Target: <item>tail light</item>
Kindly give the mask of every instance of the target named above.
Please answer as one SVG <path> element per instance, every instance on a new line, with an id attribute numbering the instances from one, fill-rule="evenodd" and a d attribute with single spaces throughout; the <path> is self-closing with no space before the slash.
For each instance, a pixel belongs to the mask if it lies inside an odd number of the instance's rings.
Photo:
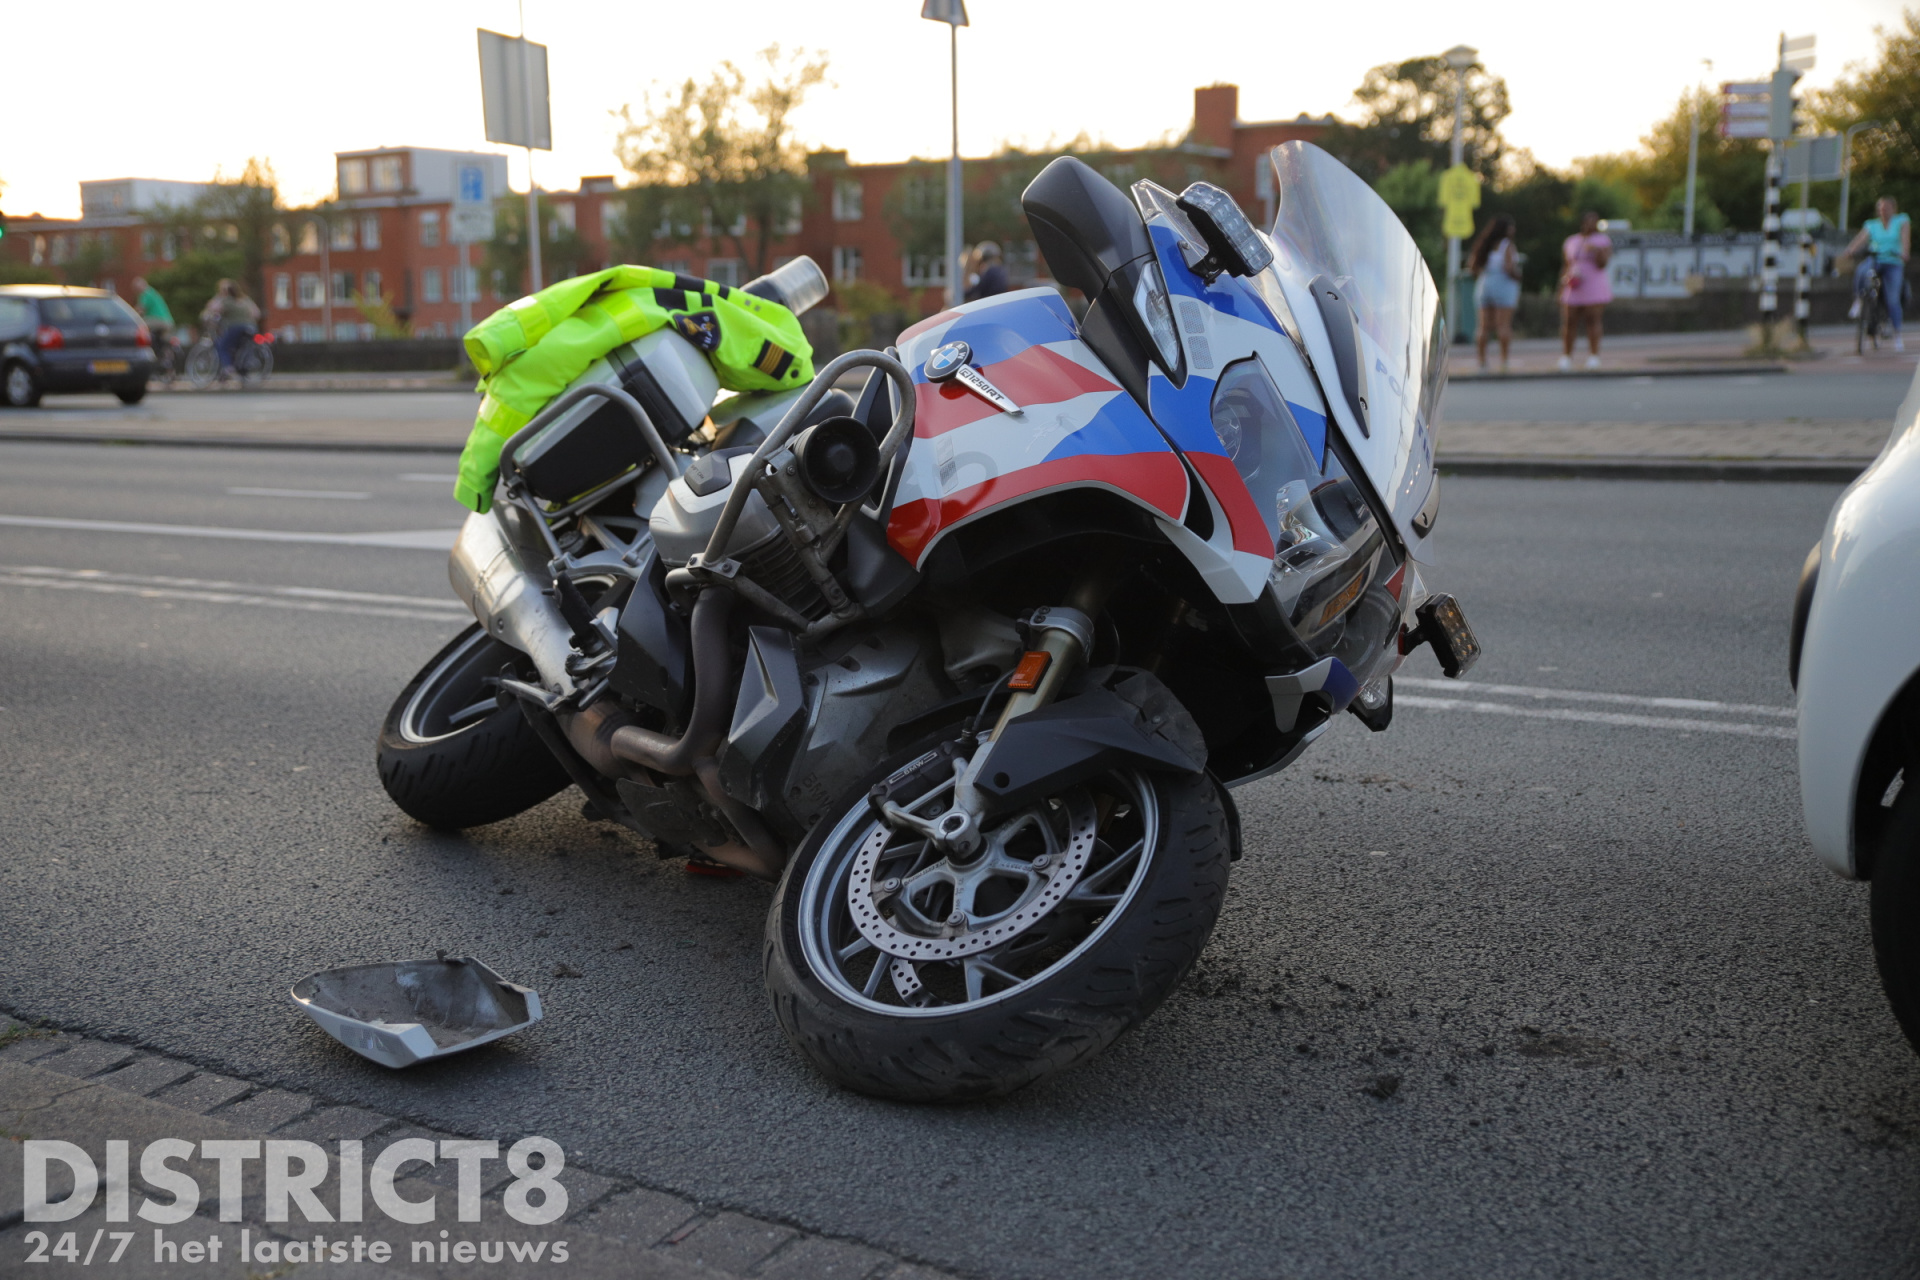
<path id="1" fill-rule="evenodd" d="M 274 340 L 273 335 L 269 332 L 257 333 L 253 336 L 253 342 L 258 345 L 272 345 Z"/>
<path id="2" fill-rule="evenodd" d="M 64 336 L 61 330 L 51 325 L 42 325 L 37 328 L 34 338 L 35 347 L 41 350 L 57 350 L 64 347 Z"/>
<path id="3" fill-rule="evenodd" d="M 147 348 L 153 346 L 149 326 L 142 320 L 137 326 L 135 341 L 136 346 Z"/>

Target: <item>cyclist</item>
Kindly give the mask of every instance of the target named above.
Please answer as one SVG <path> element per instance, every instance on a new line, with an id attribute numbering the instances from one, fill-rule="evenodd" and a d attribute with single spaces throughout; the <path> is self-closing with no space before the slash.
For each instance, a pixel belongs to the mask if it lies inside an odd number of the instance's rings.
<path id="1" fill-rule="evenodd" d="M 1904 352 L 1902 295 L 1906 263 L 1911 253 L 1911 222 L 1908 214 L 1897 212 L 1897 203 L 1892 197 L 1882 196 L 1875 202 L 1876 217 L 1868 220 L 1847 249 L 1848 257 L 1865 253 L 1855 272 L 1853 302 L 1848 318 L 1858 319 L 1866 280 L 1870 272 L 1878 274 L 1882 287 L 1882 296 L 1895 337 L 1895 350 Z"/>
<path id="2" fill-rule="evenodd" d="M 233 375 L 236 348 L 254 337 L 260 310 L 247 296 L 242 287 L 230 279 L 223 279 L 218 282 L 216 293 L 203 312 L 203 321 L 218 328 L 216 347 L 220 362 L 220 376 L 224 378 Z"/>

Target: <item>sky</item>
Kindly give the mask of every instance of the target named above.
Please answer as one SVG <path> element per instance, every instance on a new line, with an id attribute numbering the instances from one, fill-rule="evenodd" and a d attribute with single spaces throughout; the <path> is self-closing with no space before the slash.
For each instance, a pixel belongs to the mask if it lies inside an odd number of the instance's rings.
<path id="1" fill-rule="evenodd" d="M 1502 131 L 1549 165 L 1632 147 L 1690 84 L 1762 77 L 1773 68 L 1779 34 L 1818 36 L 1818 64 L 1804 83 L 1818 88 L 1875 51 L 1874 26 L 1900 23 L 1900 0 L 1742 0 L 1615 0 L 1602 7 L 1495 0 L 1460 6 L 1381 0 L 1366 5 L 1229 0 L 967 0 L 972 26 L 959 31 L 961 147 L 969 155 L 1085 134 L 1118 146 L 1137 145 L 1185 130 L 1196 85 L 1238 83 L 1243 120 L 1353 113 L 1352 93 L 1369 67 L 1467 44 L 1508 84 L 1513 110 Z M 176 21 L 156 22 L 152 0 L 78 0 L 66 5 L 16 6 L 0 54 L 0 96 L 13 122 L 0 135 L 0 210 L 77 217 L 79 180 L 130 176 L 198 180 L 239 172 L 250 155 L 270 158 L 288 202 L 302 204 L 332 194 L 333 152 L 394 144 L 499 151 L 483 138 L 475 28 L 519 32 L 515 0 L 329 0 L 328 4 L 251 6 L 181 5 Z M 730 60 L 745 66 L 770 43 L 827 54 L 831 80 L 795 118 L 805 142 L 848 150 L 856 163 L 945 155 L 949 147 L 948 28 L 919 18 L 919 0 L 725 0 L 688 3 L 525 0 L 526 34 L 549 47 L 555 151 L 535 153 L 534 175 L 544 188 L 571 189 L 581 175 L 616 173 L 614 111 Z M 510 162 L 515 187 L 525 183 L 524 151 Z M 96 34 L 77 47 L 76 17 Z"/>

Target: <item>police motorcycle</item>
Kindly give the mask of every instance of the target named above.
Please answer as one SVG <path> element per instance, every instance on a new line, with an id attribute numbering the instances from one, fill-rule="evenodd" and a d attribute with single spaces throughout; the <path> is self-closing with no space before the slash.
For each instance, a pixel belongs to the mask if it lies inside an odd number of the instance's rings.
<path id="1" fill-rule="evenodd" d="M 395 702 L 378 744 L 382 778 L 398 806 L 426 824 L 454 829 L 502 819 L 576 785 L 591 816 L 625 825 L 671 855 L 721 864 L 777 884 L 767 922 L 764 977 L 778 1023 L 801 1054 L 843 1087 L 905 1101 L 998 1095 L 1095 1054 L 1157 1007 L 1197 959 L 1216 920 L 1241 833 L 1231 790 L 1290 765 L 1344 710 L 1377 732 L 1393 717 L 1392 672 L 1422 643 L 1457 677 L 1479 652 L 1457 603 L 1423 587 L 1438 500 L 1433 451 L 1447 339 L 1431 274 L 1393 212 L 1353 173 L 1311 144 L 1287 143 L 1270 153 L 1280 211 L 1266 235 L 1216 186 L 1118 188 L 1076 158 L 1054 160 L 1023 193 L 1023 210 L 1054 277 L 1088 301 L 1077 320 L 1056 289 L 1028 288 L 942 311 L 902 332 L 894 349 L 842 354 L 803 389 L 714 399 L 715 375 L 677 331 L 663 329 L 609 355 L 506 443 L 503 502 L 468 520 L 450 559 L 451 582 L 478 622 L 430 662 Z M 826 293 L 818 268 L 803 258 L 745 287 L 800 311 Z"/>

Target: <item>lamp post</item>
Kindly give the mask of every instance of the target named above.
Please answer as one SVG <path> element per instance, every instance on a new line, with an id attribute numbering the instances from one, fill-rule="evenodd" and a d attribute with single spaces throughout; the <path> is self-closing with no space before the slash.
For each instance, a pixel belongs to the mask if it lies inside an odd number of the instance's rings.
<path id="1" fill-rule="evenodd" d="M 960 26 L 969 25 L 964 0 L 924 0 L 921 15 L 923 19 L 948 23 L 950 30 L 951 149 L 947 176 L 945 250 L 948 277 L 948 306 L 957 306 L 962 302 L 965 287 L 961 264 L 963 233 L 963 196 L 962 169 L 958 138 L 957 75 L 957 31 Z"/>
<path id="2" fill-rule="evenodd" d="M 1838 225 L 1843 238 L 1849 229 L 1850 207 L 1851 141 L 1855 133 L 1881 127 L 1882 122 L 1872 120 L 1859 122 L 1848 127 L 1844 132 L 1841 154 L 1841 184 Z"/>
<path id="3" fill-rule="evenodd" d="M 1450 166 L 1461 165 L 1463 157 L 1464 86 L 1466 73 L 1477 61 L 1477 49 L 1458 44 L 1441 55 L 1455 74 L 1454 115 L 1450 153 Z M 1446 317 L 1449 336 L 1457 332 L 1457 283 L 1461 262 L 1461 241 L 1459 236 L 1447 236 L 1447 275 Z"/>
<path id="4" fill-rule="evenodd" d="M 1699 132 L 1699 94 L 1697 90 L 1692 96 L 1691 122 L 1683 219 L 1683 234 L 1690 242 L 1694 233 Z M 1711 77 L 1713 64 L 1711 59 L 1701 59 Z"/>

